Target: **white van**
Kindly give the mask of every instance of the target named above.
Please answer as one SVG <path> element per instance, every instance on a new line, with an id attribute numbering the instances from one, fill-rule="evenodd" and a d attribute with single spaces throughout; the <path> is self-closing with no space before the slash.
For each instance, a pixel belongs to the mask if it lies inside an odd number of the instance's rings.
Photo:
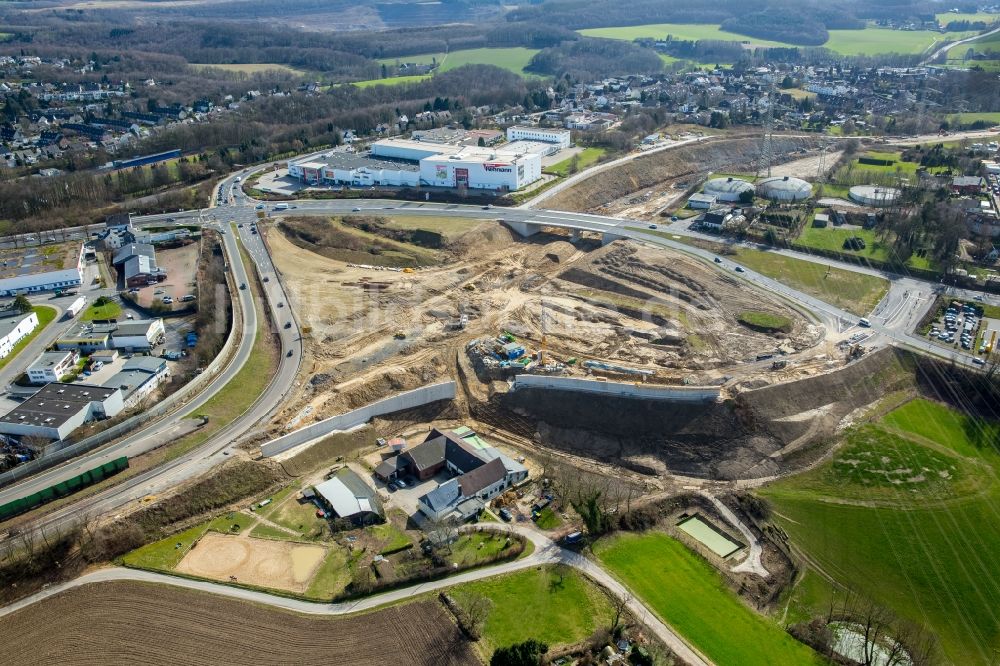
<path id="1" fill-rule="evenodd" d="M 862 318 L 858 322 L 860 326 L 865 327 L 869 327 L 871 326 L 871 322 L 867 319 L 866 318 Z"/>
<path id="2" fill-rule="evenodd" d="M 274 210 L 287 210 L 290 206 L 286 203 L 279 203 L 274 206 Z"/>

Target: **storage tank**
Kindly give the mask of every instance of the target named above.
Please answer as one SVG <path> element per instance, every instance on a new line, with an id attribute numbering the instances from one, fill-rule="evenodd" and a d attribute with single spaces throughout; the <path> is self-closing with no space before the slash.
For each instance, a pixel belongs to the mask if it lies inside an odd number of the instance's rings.
<path id="1" fill-rule="evenodd" d="M 752 184 L 742 179 L 730 177 L 721 177 L 708 180 L 703 187 L 703 192 L 708 195 L 715 195 L 718 201 L 734 203 L 741 201 L 740 197 L 745 192 L 755 193 L 755 189 Z"/>
<path id="2" fill-rule="evenodd" d="M 798 178 L 786 176 L 768 178 L 759 182 L 757 188 L 759 193 L 766 198 L 782 202 L 794 202 L 806 200 L 812 195 L 812 187 L 810 183 Z"/>
<path id="3" fill-rule="evenodd" d="M 890 187 L 868 186 L 855 186 L 850 188 L 849 193 L 849 199 L 863 205 L 873 207 L 885 207 L 893 205 L 898 202 L 901 195 L 900 190 Z"/>

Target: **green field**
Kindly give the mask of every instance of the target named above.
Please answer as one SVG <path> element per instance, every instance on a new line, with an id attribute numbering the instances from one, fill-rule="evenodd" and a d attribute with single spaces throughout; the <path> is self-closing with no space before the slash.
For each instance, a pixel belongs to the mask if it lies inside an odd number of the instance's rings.
<path id="1" fill-rule="evenodd" d="M 564 566 L 541 569 L 532 569 L 500 577 L 489 578 L 459 586 L 451 593 L 459 604 L 466 603 L 469 594 L 485 596 L 492 601 L 493 606 L 486 620 L 483 632 L 484 638 L 491 648 L 508 645 L 533 638 L 548 644 L 550 648 L 578 642 L 589 636 L 602 625 L 609 627 L 612 619 L 609 600 L 599 589 L 582 576 Z"/>
<path id="2" fill-rule="evenodd" d="M 420 216 L 416 215 L 408 216 L 402 215 L 388 218 L 386 222 L 387 227 L 396 229 L 413 230 L 423 230 L 442 234 L 447 237 L 455 237 L 467 232 L 482 224 L 484 220 L 471 218 L 460 218 Z"/>
<path id="3" fill-rule="evenodd" d="M 1000 51 L 1000 33 L 997 34 L 987 35 L 967 43 L 957 45 L 950 49 L 947 54 L 949 61 L 955 64 L 961 64 L 967 53 L 971 49 L 977 52 L 988 51 Z M 992 61 L 975 61 L 973 64 L 984 66 Z"/>
<path id="4" fill-rule="evenodd" d="M 946 12 L 937 14 L 936 18 L 940 24 L 945 25 L 954 21 L 963 21 L 976 22 L 981 21 L 988 24 L 1000 20 L 1000 14 L 989 13 L 985 12 L 967 13 L 954 13 Z"/>
<path id="5" fill-rule="evenodd" d="M 1000 424 L 981 422 L 935 402 L 917 398 L 890 412 L 875 426 L 867 426 L 849 435 L 845 448 L 830 461 L 807 473 L 778 482 L 759 491 L 771 504 L 776 522 L 785 530 L 794 546 L 804 552 L 810 563 L 841 586 L 872 597 L 875 602 L 918 624 L 926 624 L 936 634 L 946 661 L 955 664 L 992 663 L 1000 648 L 1000 631 L 995 612 L 1000 602 L 1000 584 L 993 560 L 1000 547 L 1000 484 L 996 484 L 1000 460 L 997 450 Z M 794 593 L 790 603 L 814 615 L 826 614 L 832 590 L 816 576 Z M 928 479 L 898 483 L 902 469 L 913 469 L 911 479 L 923 476 Z M 844 461 L 857 460 L 867 451 L 866 462 L 855 465 Z"/>
<path id="6" fill-rule="evenodd" d="M 85 321 L 115 319 L 122 314 L 122 307 L 117 303 L 113 301 L 101 306 L 92 303 L 81 315 L 81 320 Z"/>
<path id="7" fill-rule="evenodd" d="M 282 64 L 266 63 L 221 64 L 207 63 L 189 63 L 191 67 L 200 68 L 210 68 L 223 70 L 229 72 L 239 72 L 249 74 L 258 73 L 268 71 L 279 71 L 288 73 L 297 76 L 301 76 L 306 75 L 304 71 Z"/>
<path id="8" fill-rule="evenodd" d="M 721 30 L 719 26 L 710 24 L 680 24 L 662 23 L 631 26 L 586 29 L 578 31 L 584 36 L 631 41 L 642 38 L 663 39 L 670 35 L 675 39 L 688 41 L 713 40 L 750 42 L 756 45 L 765 46 L 792 46 L 781 42 L 762 40 Z"/>
<path id="9" fill-rule="evenodd" d="M 821 46 L 845 55 L 872 55 L 893 53 L 910 54 L 920 54 L 939 42 L 959 39 L 974 33 L 939 33 L 930 30 L 914 31 L 895 30 L 870 26 L 862 30 L 829 30 L 829 41 Z M 633 41 L 640 38 L 664 39 L 668 34 L 679 40 L 716 40 L 750 42 L 755 45 L 780 47 L 793 45 L 775 41 L 758 39 L 721 30 L 718 26 L 711 24 L 673 24 L 669 23 L 587 29 L 578 31 L 585 36 Z"/>
<path id="10" fill-rule="evenodd" d="M 744 311 L 739 313 L 737 319 L 742 323 L 752 328 L 776 331 L 790 332 L 794 323 L 787 317 L 767 312 L 757 311 Z"/>
<path id="11" fill-rule="evenodd" d="M 788 664 L 797 666 L 823 663 L 820 657 L 808 647 L 798 642 L 771 620 L 752 611 L 729 589 L 720 575 L 706 562 L 691 552 L 681 543 L 661 532 L 649 532 L 642 534 L 626 533 L 603 539 L 594 545 L 594 552 L 604 566 L 626 585 L 655 612 L 716 664 L 739 664 L 743 666 Z"/>
<path id="12" fill-rule="evenodd" d="M 796 242 L 806 247 L 838 252 L 880 261 L 888 261 L 890 254 L 890 247 L 879 240 L 873 230 L 865 229 L 847 229 L 831 227 L 814 227 L 810 224 L 806 224 L 803 228 Z M 845 240 L 853 237 L 859 237 L 865 240 L 866 248 L 857 251 L 845 250 L 843 244 Z"/>
<path id="13" fill-rule="evenodd" d="M 822 46 L 843 55 L 873 55 L 893 53 L 908 54 L 921 54 L 940 42 L 958 39 L 973 33 L 940 33 L 928 30 L 916 31 L 896 30 L 869 26 L 863 30 L 829 30 L 829 40 Z"/>
<path id="14" fill-rule="evenodd" d="M 875 307 L 888 290 L 888 281 L 880 277 L 856 272 L 769 252 L 740 248 L 737 254 L 738 261 L 747 267 L 810 295 L 815 296 L 855 314 L 865 316 Z"/>
<path id="15" fill-rule="evenodd" d="M 605 148 L 589 147 L 584 149 L 579 153 L 575 157 L 577 161 L 577 171 L 581 171 L 596 163 L 606 152 Z M 574 158 L 572 157 L 544 168 L 543 172 L 565 177 L 569 174 L 571 165 Z"/>
<path id="16" fill-rule="evenodd" d="M 421 65 L 429 65 L 435 62 L 440 63 L 447 54 L 443 52 L 438 53 L 432 53 L 408 56 L 403 56 L 378 59 L 377 62 L 389 66 L 396 66 L 397 64 L 410 63 Z"/>
<path id="17" fill-rule="evenodd" d="M 401 76 L 352 82 L 349 84 L 361 88 L 366 88 L 381 85 L 391 86 L 409 83 L 416 83 L 432 78 L 431 74 Z"/>
<path id="18" fill-rule="evenodd" d="M 39 322 L 35 329 L 15 345 L 7 355 L 0 359 L 0 368 L 2 368 L 12 360 L 36 337 L 50 324 L 53 322 L 56 316 L 56 310 L 48 306 L 33 306 L 32 309 L 35 313 Z"/>
<path id="19" fill-rule="evenodd" d="M 521 47 L 511 47 L 507 48 L 485 48 L 461 50 L 448 53 L 439 68 L 439 72 L 446 72 L 468 64 L 476 64 L 491 65 L 505 69 L 520 75 L 525 75 L 524 69 L 538 50 Z"/>
<path id="20" fill-rule="evenodd" d="M 948 118 L 949 123 L 956 124 L 965 125 L 980 121 L 985 121 L 996 124 L 1000 124 L 1000 112 L 966 112 L 949 115 Z"/>

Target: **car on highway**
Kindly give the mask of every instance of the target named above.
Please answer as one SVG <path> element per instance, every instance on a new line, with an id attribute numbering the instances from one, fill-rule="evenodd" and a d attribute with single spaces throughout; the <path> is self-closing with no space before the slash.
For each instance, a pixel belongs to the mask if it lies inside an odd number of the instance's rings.
<path id="1" fill-rule="evenodd" d="M 255 210 L 264 210 L 265 206 L 264 204 L 258 204 L 255 206 Z"/>
<path id="2" fill-rule="evenodd" d="M 286 355 L 289 357 L 293 356 L 294 352 L 294 350 L 293 349 L 289 349 Z"/>
<path id="3" fill-rule="evenodd" d="M 269 282 L 269 278 L 270 279 L 268 276 L 264 276 L 262 279 L 263 282 Z"/>
<path id="4" fill-rule="evenodd" d="M 719 264 L 723 263 L 722 262 L 721 258 L 717 257 L 715 257 L 714 260 L 715 263 Z"/>
<path id="5" fill-rule="evenodd" d="M 290 321 L 288 322 L 286 322 L 284 326 L 285 329 L 290 329 L 292 325 Z"/>
<path id="6" fill-rule="evenodd" d="M 362 209 L 358 207 L 354 207 L 353 209 L 352 207 L 352 212 L 360 212 Z"/>
<path id="7" fill-rule="evenodd" d="M 656 224 L 651 224 L 647 226 L 649 227 L 647 228 L 652 229 L 656 229 L 658 228 Z"/>
<path id="8" fill-rule="evenodd" d="M 740 273 L 744 273 L 745 271 L 745 269 L 744 268 L 740 266 L 736 266 L 735 269 L 736 272 Z"/>
<path id="9" fill-rule="evenodd" d="M 282 308 L 284 307 L 284 303 L 282 302 L 278 302 L 277 306 L 278 308 Z"/>
<path id="10" fill-rule="evenodd" d="M 240 288 L 241 290 L 245 290 L 247 287 L 246 283 L 244 282 L 245 283 L 241 283 Z"/>
<path id="11" fill-rule="evenodd" d="M 670 220 L 673 222 L 678 221 L 679 218 L 675 215 L 673 216 L 671 216 Z"/>

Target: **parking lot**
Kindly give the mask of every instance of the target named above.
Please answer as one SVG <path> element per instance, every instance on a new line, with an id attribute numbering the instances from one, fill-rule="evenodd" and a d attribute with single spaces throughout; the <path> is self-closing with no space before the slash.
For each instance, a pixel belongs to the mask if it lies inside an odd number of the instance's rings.
<path id="1" fill-rule="evenodd" d="M 988 331 L 998 329 L 998 324 L 992 320 L 981 319 L 982 309 L 973 304 L 953 302 L 932 324 L 927 334 L 929 340 L 946 347 L 956 348 L 977 357 L 992 350 L 991 341 L 987 335 Z"/>

